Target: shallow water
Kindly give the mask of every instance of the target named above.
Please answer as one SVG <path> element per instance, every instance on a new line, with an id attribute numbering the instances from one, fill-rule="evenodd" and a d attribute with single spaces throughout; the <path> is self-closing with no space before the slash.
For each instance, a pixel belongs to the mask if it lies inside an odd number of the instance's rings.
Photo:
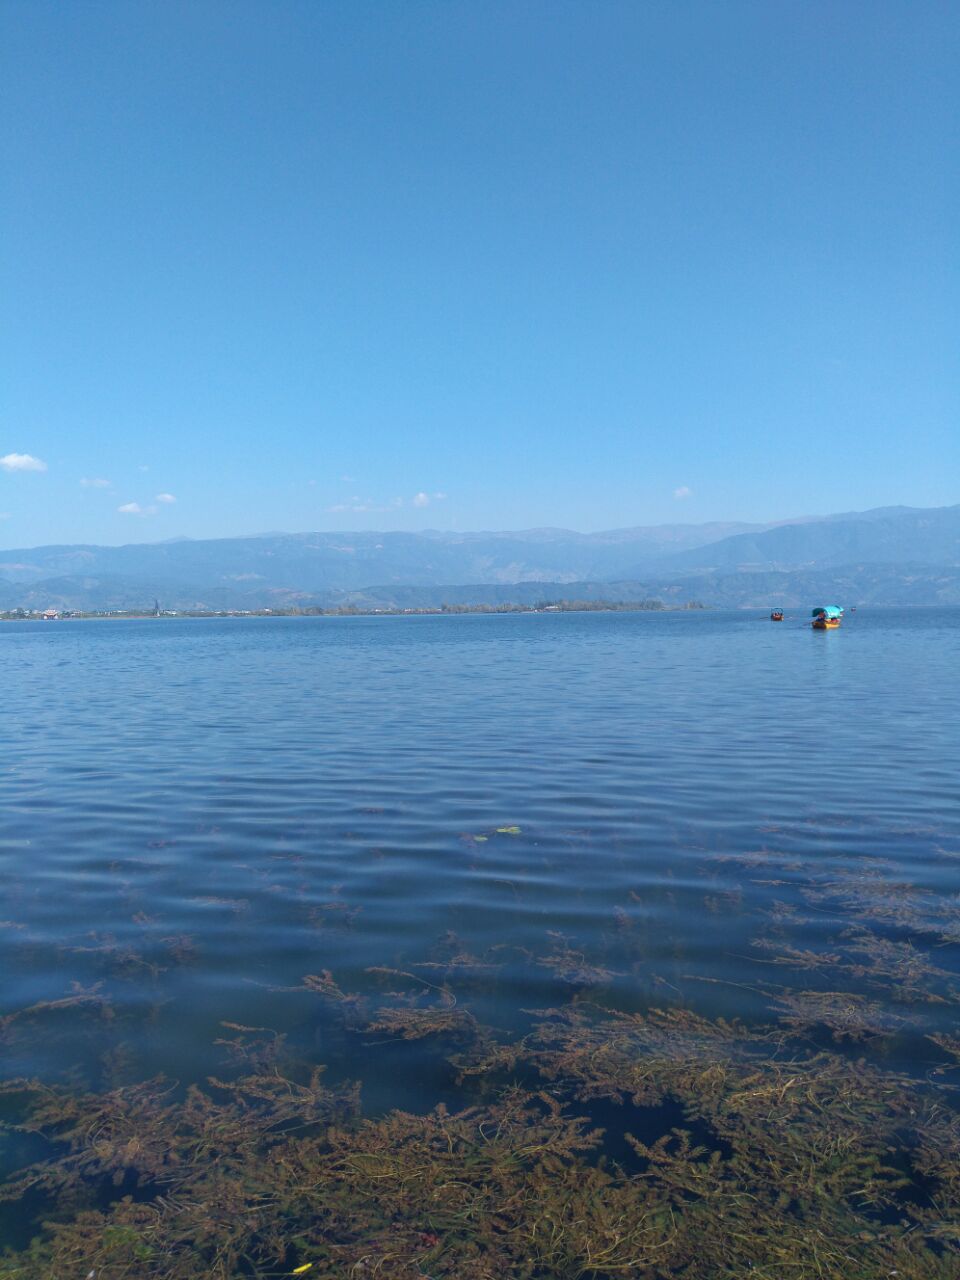
<path id="1" fill-rule="evenodd" d="M 458 1092 L 432 1045 L 350 1034 L 301 983 L 327 970 L 341 991 L 374 994 L 397 986 L 377 966 L 447 987 L 478 1020 L 507 1035 L 524 1031 L 533 1011 L 586 995 L 618 1010 L 677 1007 L 760 1025 L 797 1016 L 783 995 L 839 991 L 869 999 L 867 1026 L 856 1029 L 855 1048 L 922 1076 L 938 1058 L 930 1034 L 956 1034 L 960 954 L 960 681 L 960 609 L 858 610 L 837 632 L 815 633 L 799 615 L 778 624 L 745 612 L 21 623 L 0 627 L 5 692 L 0 770 L 0 961 L 3 977 L 1 1016 L 82 993 L 93 1003 L 44 1009 L 11 1022 L 1 1070 L 96 1090 L 162 1072 L 181 1081 L 200 1080 L 230 1064 L 228 1021 L 283 1033 L 299 1058 L 328 1064 L 331 1079 L 362 1079 L 367 1110 L 426 1109 Z M 937 970 L 911 982 L 883 970 L 877 946 L 904 943 Z M 830 1017 L 800 1017 L 809 1042 L 845 1045 Z"/>

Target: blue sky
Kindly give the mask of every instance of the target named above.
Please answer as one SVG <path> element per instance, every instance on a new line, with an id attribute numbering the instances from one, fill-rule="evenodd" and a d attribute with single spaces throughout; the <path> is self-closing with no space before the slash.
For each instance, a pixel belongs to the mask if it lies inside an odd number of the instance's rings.
<path id="1" fill-rule="evenodd" d="M 2 117 L 0 543 L 12 548 L 59 541 L 123 542 L 287 529 L 605 527 L 664 522 L 763 518 L 892 504 L 939 505 L 960 501 L 957 333 L 958 156 L 956 152 L 958 23 L 952 3 L 554 0 L 257 0 L 4 1 L 0 11 Z"/>

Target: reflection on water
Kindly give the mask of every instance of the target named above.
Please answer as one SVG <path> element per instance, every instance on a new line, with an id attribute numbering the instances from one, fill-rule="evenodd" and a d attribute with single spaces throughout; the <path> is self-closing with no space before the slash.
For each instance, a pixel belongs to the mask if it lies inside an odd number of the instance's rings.
<path id="1" fill-rule="evenodd" d="M 960 1076 L 960 817 L 955 775 L 960 737 L 960 610 L 856 613 L 836 633 L 734 613 L 8 624 L 0 632 L 6 678 L 0 846 L 3 1071 L 8 1122 L 28 1122 L 0 1147 L 10 1202 L 0 1224 L 16 1254 L 0 1276 L 99 1275 L 280 1275 L 309 1264 L 311 1275 L 610 1276 L 957 1275 L 960 1147 L 955 1089 Z M 52 1213 L 61 1225 L 21 1252 Z"/>

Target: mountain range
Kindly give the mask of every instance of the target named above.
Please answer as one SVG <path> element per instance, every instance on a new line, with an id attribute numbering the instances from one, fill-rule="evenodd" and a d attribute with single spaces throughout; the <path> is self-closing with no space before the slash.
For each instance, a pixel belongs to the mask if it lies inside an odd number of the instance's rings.
<path id="1" fill-rule="evenodd" d="M 671 604 L 695 600 L 713 606 L 800 605 L 827 595 L 846 604 L 960 604 L 960 505 L 930 509 L 895 507 L 758 524 L 724 523 L 648 526 L 586 534 L 550 528 L 513 532 L 270 533 L 256 536 L 112 546 L 62 545 L 0 551 L 0 609 L 53 607 L 92 610 L 143 608 L 158 598 L 164 608 L 250 608 L 345 604 L 415 607 L 445 603 L 526 603 L 549 597 L 632 600 L 656 596 Z"/>

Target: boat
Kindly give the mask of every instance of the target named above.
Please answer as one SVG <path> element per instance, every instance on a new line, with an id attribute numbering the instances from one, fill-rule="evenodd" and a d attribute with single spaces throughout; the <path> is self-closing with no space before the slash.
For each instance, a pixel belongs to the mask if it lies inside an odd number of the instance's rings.
<path id="1" fill-rule="evenodd" d="M 779 622 L 784 620 L 784 613 L 782 609 L 774 609 L 770 615 L 770 620 Z"/>
<path id="2" fill-rule="evenodd" d="M 831 605 L 829 606 L 817 606 L 812 611 L 812 628 L 820 630 L 831 629 L 839 627 L 843 613 L 843 607 Z"/>

